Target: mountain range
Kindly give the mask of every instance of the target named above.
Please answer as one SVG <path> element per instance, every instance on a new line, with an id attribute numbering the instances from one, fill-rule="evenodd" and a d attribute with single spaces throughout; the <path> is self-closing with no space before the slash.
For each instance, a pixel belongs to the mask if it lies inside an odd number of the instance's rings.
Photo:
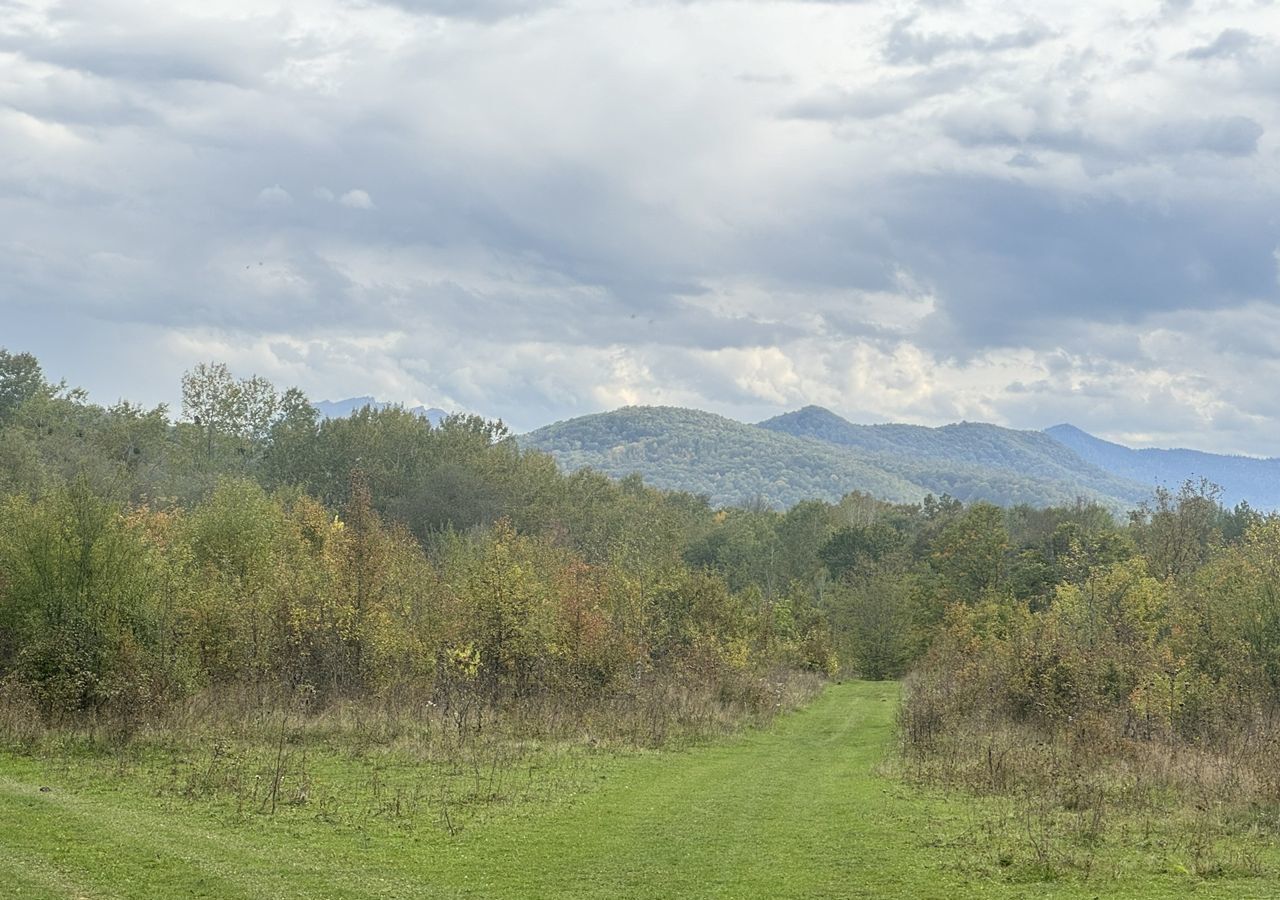
<path id="1" fill-rule="evenodd" d="M 398 404 L 377 401 L 371 396 L 364 396 L 335 401 L 320 401 L 312 404 L 322 418 L 345 418 L 367 406 L 377 409 L 384 409 Z M 435 407 L 416 406 L 408 409 L 408 411 L 428 419 L 433 425 L 438 425 L 450 413 Z"/>
<path id="2" fill-rule="evenodd" d="M 1150 485 L 1157 483 L 1175 488 L 1185 480 L 1205 478 L 1222 488 L 1222 502 L 1232 506 L 1243 501 L 1261 510 L 1280 510 L 1280 459 L 1218 454 L 1188 449 L 1134 449 L 1098 438 L 1072 425 L 1062 424 L 1046 429 L 1045 433 L 1069 449 L 1086 462 L 1123 477 Z"/>
<path id="3" fill-rule="evenodd" d="M 1070 503 L 1081 497 L 1123 512 L 1150 498 L 1157 483 L 1176 489 L 1184 480 L 1205 477 L 1223 488 L 1223 501 L 1233 505 L 1243 499 L 1259 509 L 1280 509 L 1280 461 L 1179 450 L 1137 450 L 1104 441 L 1066 424 L 1041 432 L 1017 430 L 968 421 L 936 428 L 901 424 L 857 425 L 821 407 L 811 406 L 752 425 L 702 411 L 672 407 L 629 407 L 555 423 L 516 438 L 522 447 L 550 453 L 564 469 L 592 468 L 616 477 L 637 473 L 659 487 L 706 494 L 716 506 L 759 502 L 783 508 L 805 499 L 834 500 L 855 489 L 890 501 L 917 502 L 927 494 L 947 494 L 963 500 L 985 500 L 1003 505 Z"/>
<path id="4" fill-rule="evenodd" d="M 1122 513 L 1150 499 L 1157 484 L 1176 489 L 1183 481 L 1205 478 L 1222 488 L 1221 500 L 1230 506 L 1245 501 L 1259 510 L 1280 510 L 1280 459 L 1217 454 L 1185 449 L 1134 449 L 1098 438 L 1066 423 L 1041 431 L 1017 430 L 984 423 L 964 422 L 938 427 L 897 424 L 857 425 L 822 407 L 809 406 L 752 424 L 689 408 L 633 406 L 558 422 L 517 437 L 520 447 L 549 453 L 566 471 L 588 467 L 617 478 L 636 473 L 655 486 L 707 495 L 717 507 L 755 503 L 784 508 L 806 499 L 836 500 L 854 489 L 895 502 L 917 502 L 929 494 L 1010 505 L 1057 505 L 1085 498 Z M 347 416 L 368 405 L 378 409 L 394 406 L 367 396 L 315 403 L 316 410 L 326 419 Z M 440 408 L 418 406 L 408 410 L 438 425 L 449 413 Z"/>

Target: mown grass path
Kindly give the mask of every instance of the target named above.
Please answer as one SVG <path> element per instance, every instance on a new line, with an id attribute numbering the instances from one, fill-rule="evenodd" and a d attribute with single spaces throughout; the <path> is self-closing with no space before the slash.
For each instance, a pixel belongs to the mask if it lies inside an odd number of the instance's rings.
<path id="1" fill-rule="evenodd" d="M 600 785 L 569 803 L 497 817 L 453 837 L 428 824 L 409 829 L 371 824 L 369 828 L 336 827 L 303 814 L 230 823 L 225 814 L 199 804 L 167 801 L 125 786 L 59 788 L 52 762 L 0 756 L 0 896 L 20 898 L 376 898 L 489 897 L 659 898 L 690 897 L 828 898 L 1075 897 L 1280 897 L 1280 886 L 1258 879 L 1214 883 L 1168 878 L 1013 885 L 978 879 L 961 866 L 963 834 L 974 818 L 965 799 L 923 794 L 876 773 L 890 745 L 898 688 L 892 684 L 834 685 L 809 708 L 781 719 L 774 727 L 685 752 L 622 756 L 602 767 Z"/>

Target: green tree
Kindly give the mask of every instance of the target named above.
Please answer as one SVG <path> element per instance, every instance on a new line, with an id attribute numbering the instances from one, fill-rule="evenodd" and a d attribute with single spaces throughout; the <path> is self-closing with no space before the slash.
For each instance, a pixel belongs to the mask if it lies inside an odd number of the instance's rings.
<path id="1" fill-rule="evenodd" d="M 36 358 L 28 353 L 13 354 L 0 347 L 0 428 L 11 421 L 24 403 L 38 396 L 52 397 L 58 391 L 58 387 L 49 384 L 45 379 L 41 368 Z"/>
<path id="2" fill-rule="evenodd" d="M 859 576 L 888 556 L 903 549 L 902 535 L 890 525 L 878 521 L 867 525 L 851 525 L 838 530 L 818 549 L 818 555 L 834 579 Z"/>
<path id="3" fill-rule="evenodd" d="M 132 715 L 140 713 L 155 696 L 163 661 L 157 652 L 162 640 L 158 564 L 141 531 L 120 506 L 98 497 L 82 479 L 37 500 L 13 496 L 0 509 L 0 661 L 34 687 L 46 713 L 57 716 L 88 709 L 109 708 Z"/>
<path id="4" fill-rule="evenodd" d="M 1162 486 L 1156 488 L 1154 503 L 1148 504 L 1131 514 L 1131 528 L 1139 548 L 1148 561 L 1153 574 L 1165 578 L 1187 575 L 1205 562 L 1216 547 L 1222 543 L 1220 495 L 1222 489 L 1206 480 L 1184 482 L 1176 494 Z"/>
<path id="5" fill-rule="evenodd" d="M 184 419 L 199 428 L 204 436 L 206 457 L 213 458 L 216 440 L 220 437 L 238 438 L 244 443 L 238 449 L 245 449 L 244 444 L 259 444 L 265 441 L 280 405 L 280 399 L 270 382 L 258 376 L 237 380 L 224 363 L 202 363 L 184 374 L 182 381 L 182 414 Z"/>
<path id="6" fill-rule="evenodd" d="M 1008 548 L 1008 535 L 1005 529 L 1003 511 L 988 503 L 976 503 L 964 510 L 943 528 L 933 543 L 930 562 L 942 578 L 947 596 L 954 601 L 973 603 L 999 588 L 1005 576 L 1005 555 Z"/>
<path id="7" fill-rule="evenodd" d="M 839 650 L 844 666 L 856 672 L 862 677 L 877 680 L 901 676 L 920 647 L 914 646 L 912 581 L 897 563 L 884 561 L 865 564 L 856 577 L 848 578 L 832 588 L 827 598 L 830 607 Z"/>

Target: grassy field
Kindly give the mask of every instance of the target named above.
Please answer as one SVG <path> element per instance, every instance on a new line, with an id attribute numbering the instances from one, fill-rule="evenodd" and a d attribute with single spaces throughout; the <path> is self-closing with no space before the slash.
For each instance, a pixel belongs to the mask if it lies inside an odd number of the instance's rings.
<path id="1" fill-rule="evenodd" d="M 305 804 L 284 804 L 271 816 L 219 796 L 190 798 L 166 788 L 178 774 L 177 761 L 148 758 L 123 765 L 74 751 L 36 756 L 0 755 L 0 896 L 19 898 L 96 898 L 757 897 L 1280 897 L 1274 846 L 1252 862 L 1253 875 L 1202 880 L 1186 873 L 1177 839 L 1148 834 L 1144 850 L 1096 848 L 1097 864 L 1051 881 L 1025 857 L 1016 817 L 1000 817 L 997 803 L 914 789 L 885 773 L 899 688 L 893 684 L 850 683 L 832 686 L 810 707 L 779 719 L 773 726 L 678 752 L 587 752 L 543 776 L 526 773 L 532 789 L 469 819 L 453 834 L 434 813 L 404 814 L 413 797 L 393 793 L 397 772 L 383 771 L 384 786 L 371 788 L 366 763 L 318 758 L 316 780 L 329 785 L 330 794 Z"/>

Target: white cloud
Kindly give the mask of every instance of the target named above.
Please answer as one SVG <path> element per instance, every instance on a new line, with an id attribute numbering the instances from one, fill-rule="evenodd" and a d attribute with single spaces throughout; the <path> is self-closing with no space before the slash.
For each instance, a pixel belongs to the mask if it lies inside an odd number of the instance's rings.
<path id="1" fill-rule="evenodd" d="M 262 189 L 257 196 L 258 204 L 265 207 L 285 207 L 291 205 L 293 201 L 292 194 L 277 184 Z"/>
<path id="2" fill-rule="evenodd" d="M 338 201 L 341 205 L 354 209 L 368 210 L 374 208 L 374 204 L 372 199 L 366 191 L 358 189 L 353 189 L 342 194 Z"/>

